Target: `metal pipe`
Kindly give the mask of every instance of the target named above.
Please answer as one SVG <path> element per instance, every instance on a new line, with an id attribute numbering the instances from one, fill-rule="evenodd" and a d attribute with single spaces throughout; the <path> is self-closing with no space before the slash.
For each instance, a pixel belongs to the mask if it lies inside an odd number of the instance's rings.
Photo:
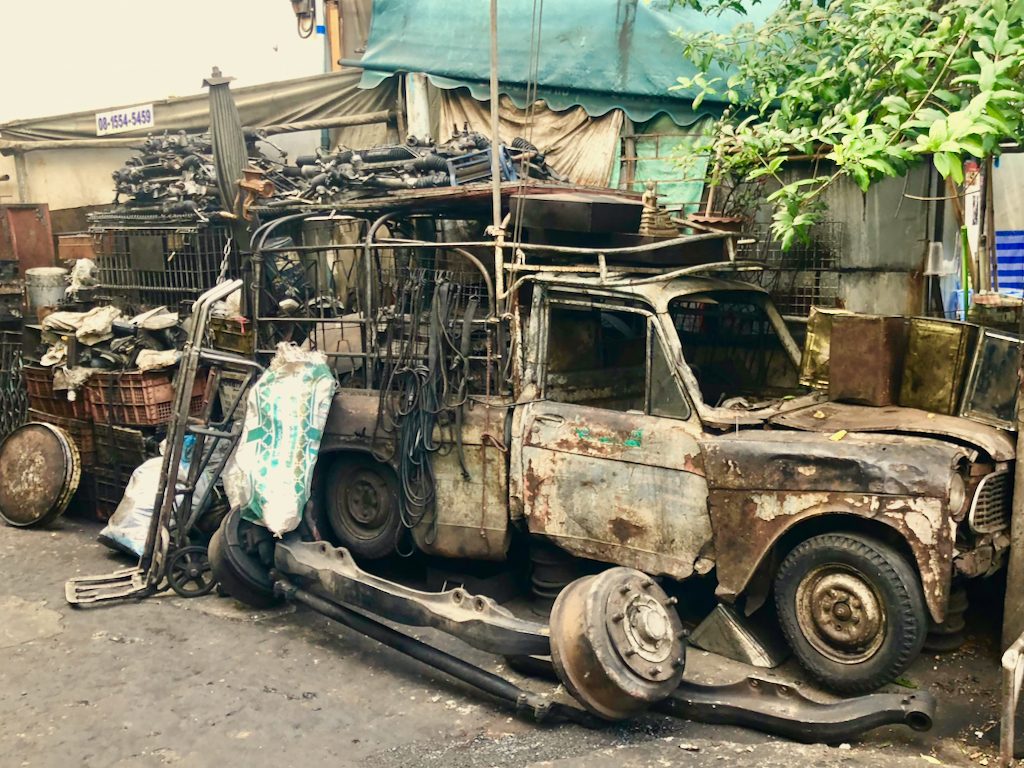
<path id="1" fill-rule="evenodd" d="M 250 134 L 257 135 L 276 135 L 289 133 L 382 123 L 388 122 L 394 118 L 395 112 L 391 110 L 382 110 L 374 112 L 344 115 L 320 119 L 270 125 L 266 126 L 247 126 L 243 130 Z"/>
<path id="2" fill-rule="evenodd" d="M 605 248 L 594 248 L 563 246 L 530 243 L 515 241 L 508 241 L 503 244 L 517 250 L 596 256 L 601 253 L 607 256 L 647 253 L 671 247 L 706 241 L 727 239 L 730 235 L 716 232 L 697 235 L 689 235 L 640 245 Z M 450 247 L 493 247 L 494 241 L 475 241 L 433 242 L 427 241 L 422 243 L 417 242 L 417 246 L 445 248 Z M 389 243 L 389 239 L 385 238 L 377 241 L 381 243 Z"/>
<path id="3" fill-rule="evenodd" d="M 543 697 L 524 690 L 502 678 L 362 614 L 295 586 L 282 576 L 275 578 L 275 591 L 287 599 L 304 605 L 318 613 L 457 679 L 498 699 L 514 705 L 518 710 L 530 709 L 536 720 L 543 720 L 550 714 L 552 719 L 566 719 L 591 727 L 601 726 L 601 721 L 582 710 L 548 701 Z"/>
<path id="4" fill-rule="evenodd" d="M 490 0 L 490 80 L 489 84 L 490 100 L 491 152 L 492 212 L 494 244 L 494 265 L 499 297 L 503 292 L 503 240 L 504 236 L 501 217 L 501 201 L 500 154 L 501 148 L 499 114 L 498 43 L 497 0 Z"/>

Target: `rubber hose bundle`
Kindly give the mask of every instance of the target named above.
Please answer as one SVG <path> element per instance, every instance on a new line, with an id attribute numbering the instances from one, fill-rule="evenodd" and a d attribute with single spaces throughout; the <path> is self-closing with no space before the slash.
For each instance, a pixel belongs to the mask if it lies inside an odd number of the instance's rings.
<path id="1" fill-rule="evenodd" d="M 385 341 L 386 359 L 376 430 L 394 434 L 394 454 L 381 459 L 395 460 L 401 490 L 400 513 L 403 525 L 410 529 L 420 524 L 432 510 L 435 497 L 435 482 L 430 455 L 444 452 L 456 444 L 464 471 L 459 431 L 452 428 L 461 421 L 460 411 L 467 399 L 468 359 L 451 335 L 459 290 L 450 281 L 440 280 L 436 283 L 428 312 L 424 312 L 427 299 L 425 275 L 421 272 L 404 284 L 395 303 L 396 313 L 388 325 Z M 419 342 L 425 330 L 427 341 L 426 361 L 421 359 Z M 475 302 L 470 301 L 467 314 L 475 310 Z M 436 535 L 432 528 L 427 535 L 428 542 Z"/>

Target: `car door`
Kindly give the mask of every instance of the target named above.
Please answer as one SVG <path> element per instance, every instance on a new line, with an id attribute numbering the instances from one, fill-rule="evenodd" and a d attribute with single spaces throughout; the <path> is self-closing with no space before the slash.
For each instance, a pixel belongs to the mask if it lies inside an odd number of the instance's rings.
<path id="1" fill-rule="evenodd" d="M 707 489 L 699 443 L 700 427 L 675 377 L 653 316 L 639 308 L 590 302 L 544 301 L 541 314 L 546 327 L 533 337 L 541 343 L 536 367 L 541 398 L 520 404 L 513 428 L 512 460 L 513 492 L 531 533 L 545 536 L 573 554 L 679 578 L 688 577 L 712 538 L 707 506 Z"/>

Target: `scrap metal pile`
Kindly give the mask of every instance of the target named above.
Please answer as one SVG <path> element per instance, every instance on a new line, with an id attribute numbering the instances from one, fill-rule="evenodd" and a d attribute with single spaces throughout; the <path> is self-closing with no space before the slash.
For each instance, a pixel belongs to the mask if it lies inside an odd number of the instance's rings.
<path id="1" fill-rule="evenodd" d="M 169 215 L 212 211 L 220 209 L 212 144 L 209 134 L 189 134 L 183 131 L 175 134 L 147 137 L 140 153 L 128 159 L 124 165 L 112 174 L 116 189 L 115 205 L 122 202 L 133 211 Z M 296 191 L 296 183 L 282 172 L 282 165 L 264 156 L 253 141 L 247 142 L 250 167 L 262 172 L 264 179 L 271 181 L 278 192 Z"/>
<path id="2" fill-rule="evenodd" d="M 484 135 L 464 129 L 442 144 L 420 143 L 413 139 L 407 144 L 358 149 L 342 149 L 297 157 L 295 164 L 283 163 L 266 157 L 256 143 L 265 138 L 251 133 L 247 142 L 250 168 L 274 186 L 268 205 L 282 206 L 323 203 L 404 190 L 446 187 L 491 179 L 491 141 Z M 148 137 L 141 151 L 113 173 L 116 192 L 115 202 L 134 212 L 173 215 L 213 212 L 220 209 L 212 145 L 209 135 L 180 133 Z M 544 154 L 523 138 L 516 137 L 509 146 L 499 146 L 499 163 L 503 181 L 525 177 L 561 181 L 565 179 L 547 164 Z"/>
<path id="3" fill-rule="evenodd" d="M 342 149 L 334 153 L 323 153 L 297 157 L 297 165 L 283 168 L 284 174 L 304 180 L 303 188 L 291 197 L 301 202 L 325 202 L 334 199 L 401 190 L 446 187 L 491 179 L 491 142 L 485 135 L 464 129 L 442 144 L 422 144 L 412 139 L 407 145 L 384 146 L 360 150 Z M 509 146 L 499 146 L 499 164 L 502 180 L 512 180 L 523 176 L 560 181 L 565 179 L 548 165 L 542 152 L 523 138 L 517 136 Z"/>

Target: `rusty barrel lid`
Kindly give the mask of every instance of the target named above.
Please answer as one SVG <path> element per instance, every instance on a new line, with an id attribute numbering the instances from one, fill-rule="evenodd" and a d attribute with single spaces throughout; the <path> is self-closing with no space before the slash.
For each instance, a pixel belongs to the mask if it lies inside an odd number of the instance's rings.
<path id="1" fill-rule="evenodd" d="M 18 527 L 29 527 L 43 525 L 57 518 L 63 513 L 79 485 L 81 474 L 81 466 L 79 453 L 72 439 L 63 429 L 47 423 L 33 422 L 17 428 L 0 445 L 0 516 L 6 523 Z"/>

